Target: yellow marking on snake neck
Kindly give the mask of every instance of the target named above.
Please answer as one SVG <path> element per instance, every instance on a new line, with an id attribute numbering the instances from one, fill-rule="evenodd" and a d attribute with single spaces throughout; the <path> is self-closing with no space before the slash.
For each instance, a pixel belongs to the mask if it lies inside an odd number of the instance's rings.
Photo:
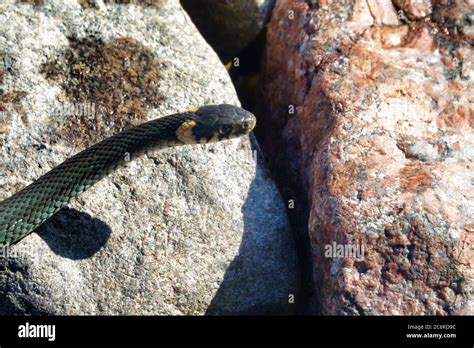
<path id="1" fill-rule="evenodd" d="M 189 113 L 196 113 L 200 108 L 200 106 L 197 106 L 193 108 L 188 110 Z"/>
<path id="2" fill-rule="evenodd" d="M 185 144 L 194 144 L 197 142 L 196 141 L 192 133 L 192 129 L 195 125 L 196 127 L 196 122 L 193 120 L 187 120 L 177 129 L 176 134 L 178 139 Z"/>

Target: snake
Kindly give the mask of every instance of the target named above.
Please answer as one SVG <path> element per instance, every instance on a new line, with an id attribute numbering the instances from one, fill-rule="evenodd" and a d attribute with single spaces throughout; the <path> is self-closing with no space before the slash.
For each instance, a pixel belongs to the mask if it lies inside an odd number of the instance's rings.
<path id="1" fill-rule="evenodd" d="M 82 193 L 112 172 L 134 159 L 149 151 L 182 145 L 208 143 L 235 138 L 250 133 L 256 124 L 256 117 L 250 112 L 240 107 L 228 104 L 203 105 L 197 109 L 165 116 L 128 128 L 101 141 L 72 156 L 13 195 L 0 202 L 0 245 L 14 244 L 36 229 Z"/>

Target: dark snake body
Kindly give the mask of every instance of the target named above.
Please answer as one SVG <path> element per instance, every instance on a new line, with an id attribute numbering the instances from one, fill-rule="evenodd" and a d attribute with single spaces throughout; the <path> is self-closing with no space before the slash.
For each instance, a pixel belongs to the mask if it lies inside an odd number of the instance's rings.
<path id="1" fill-rule="evenodd" d="M 230 105 L 223 104 L 203 107 L 196 112 L 180 113 L 160 118 L 128 129 L 112 136 L 92 146 L 68 159 L 20 191 L 0 203 L 0 244 L 8 244 L 16 242 L 34 230 L 80 194 L 126 162 L 135 158 L 150 149 L 156 149 L 178 145 L 209 142 L 227 139 L 249 133 L 255 124 L 254 116 L 243 109 Z"/>

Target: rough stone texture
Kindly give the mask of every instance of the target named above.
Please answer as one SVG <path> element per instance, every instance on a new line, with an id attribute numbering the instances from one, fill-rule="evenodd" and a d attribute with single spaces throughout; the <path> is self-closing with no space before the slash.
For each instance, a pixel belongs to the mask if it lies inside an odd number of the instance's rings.
<path id="1" fill-rule="evenodd" d="M 417 20 L 422 19 L 428 16 L 432 13 L 432 5 L 431 0 L 394 0 L 393 2 L 396 7 L 403 12 L 399 13 L 401 15 L 405 14 L 407 18 L 411 20 Z"/>
<path id="2" fill-rule="evenodd" d="M 257 165 L 252 157 L 249 138 L 243 138 L 217 144 L 182 147 L 147 155 L 115 173 L 81 195 L 80 199 L 9 250 L 8 258 L 0 278 L 0 312 L 23 314 L 185 314 L 290 313 L 295 305 L 288 305 L 288 294 L 297 294 L 299 277 L 296 257 L 283 203 L 276 188 L 259 161 Z M 0 199 L 4 199 L 79 150 L 129 125 L 206 104 L 227 102 L 237 104 L 238 100 L 224 68 L 218 58 L 201 37 L 177 1 L 138 2 L 134 5 L 119 5 L 110 1 L 45 1 L 22 4 L 4 0 L 0 6 L 0 49 L 2 66 L 0 70 L 0 152 Z"/>
<path id="3" fill-rule="evenodd" d="M 397 20 L 395 7 L 388 2 L 379 3 L 375 9 L 373 1 L 294 1 L 278 1 L 268 26 L 262 80 L 265 87 L 263 98 L 269 109 L 260 120 L 264 150 L 273 167 L 285 172 L 287 182 L 300 184 L 293 189 L 295 205 L 306 206 L 309 214 L 308 225 L 312 248 L 314 279 L 320 312 L 324 314 L 427 314 L 431 315 L 474 314 L 473 272 L 474 212 L 474 147 L 473 40 L 468 28 L 472 25 L 473 1 L 435 2 L 431 16 L 421 21 Z M 330 257 L 325 253 L 333 244 L 361 249 L 364 256 Z M 290 18 L 289 11 L 294 11 L 294 19 Z"/>
<path id="4" fill-rule="evenodd" d="M 181 0 L 182 5 L 190 15 L 198 28 L 206 39 L 224 61 L 234 58 L 240 51 L 255 39 L 262 31 L 267 21 L 276 0 L 241 0 L 237 1 L 215 0 L 211 1 L 207 0 Z"/>

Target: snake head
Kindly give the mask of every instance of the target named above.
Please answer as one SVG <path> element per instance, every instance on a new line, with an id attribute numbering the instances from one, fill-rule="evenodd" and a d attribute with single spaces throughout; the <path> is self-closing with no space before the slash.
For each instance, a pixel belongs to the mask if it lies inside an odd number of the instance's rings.
<path id="1" fill-rule="evenodd" d="M 178 131 L 178 136 L 180 140 L 186 143 L 206 143 L 235 138 L 249 133 L 256 126 L 256 117 L 248 111 L 239 107 L 227 104 L 221 104 L 219 105 L 207 105 L 200 108 L 194 112 L 195 117 L 191 120 L 187 121 Z"/>

